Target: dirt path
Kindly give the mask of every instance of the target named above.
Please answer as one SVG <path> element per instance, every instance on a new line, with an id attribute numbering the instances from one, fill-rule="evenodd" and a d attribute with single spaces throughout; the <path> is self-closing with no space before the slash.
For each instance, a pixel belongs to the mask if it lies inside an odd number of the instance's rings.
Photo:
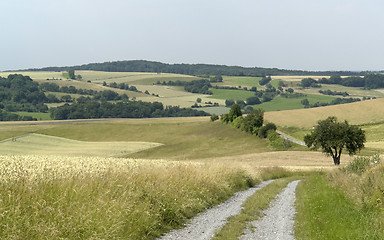
<path id="1" fill-rule="evenodd" d="M 226 218 L 239 214 L 242 208 L 241 206 L 245 200 L 256 192 L 270 183 L 274 180 L 270 180 L 261 183 L 257 186 L 244 191 L 238 192 L 234 196 L 223 203 L 215 207 L 210 209 L 203 213 L 195 217 L 182 229 L 172 231 L 160 238 L 162 240 L 185 240 L 189 239 L 198 240 L 206 240 L 211 239 L 216 231 L 226 224 Z"/>
<path id="2" fill-rule="evenodd" d="M 270 203 L 270 208 L 264 211 L 265 216 L 257 221 L 250 222 L 251 227 L 245 231 L 245 235 L 241 236 L 241 240 L 261 239 L 266 240 L 294 240 L 294 218 L 296 211 L 294 206 L 295 198 L 295 192 L 299 179 L 298 181 L 294 181 L 288 184 L 286 188 Z"/>
<path id="3" fill-rule="evenodd" d="M 277 131 L 277 132 L 282 138 L 287 139 L 287 140 L 300 145 L 305 146 L 307 145 L 303 142 L 293 138 L 293 137 L 287 135 L 281 132 Z"/>

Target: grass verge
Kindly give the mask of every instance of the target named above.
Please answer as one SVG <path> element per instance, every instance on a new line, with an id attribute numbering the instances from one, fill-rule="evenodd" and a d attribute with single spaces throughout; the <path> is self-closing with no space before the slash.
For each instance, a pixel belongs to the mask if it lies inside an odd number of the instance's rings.
<path id="1" fill-rule="evenodd" d="M 297 211 L 295 233 L 296 239 L 303 239 L 307 240 L 314 239 L 379 239 L 384 239 L 384 233 L 373 224 L 378 215 L 373 211 L 360 207 L 339 188 L 334 186 L 327 180 L 323 174 L 313 174 L 305 179 L 297 188 L 297 201 L 296 199 Z"/>

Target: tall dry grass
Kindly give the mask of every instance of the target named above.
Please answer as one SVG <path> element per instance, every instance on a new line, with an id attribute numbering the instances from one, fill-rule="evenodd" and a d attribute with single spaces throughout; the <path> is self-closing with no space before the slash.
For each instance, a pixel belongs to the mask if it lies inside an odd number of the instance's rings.
<path id="1" fill-rule="evenodd" d="M 14 157 L 0 156 L 0 236 L 4 239 L 152 239 L 173 228 L 180 227 L 188 218 L 205 209 L 224 200 L 240 189 L 246 188 L 255 183 L 255 178 L 244 169 L 230 164 L 149 160 L 118 159 L 114 158 L 33 156 Z"/>

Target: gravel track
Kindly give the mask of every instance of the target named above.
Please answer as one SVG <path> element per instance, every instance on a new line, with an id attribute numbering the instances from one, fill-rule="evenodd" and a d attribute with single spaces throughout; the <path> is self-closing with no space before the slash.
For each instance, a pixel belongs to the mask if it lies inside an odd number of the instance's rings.
<path id="1" fill-rule="evenodd" d="M 295 191 L 298 184 L 300 180 L 290 182 L 287 186 L 270 204 L 270 208 L 264 211 L 265 216 L 257 221 L 253 221 L 250 223 L 251 227 L 246 230 L 244 235 L 239 238 L 242 240 L 260 239 L 267 240 L 294 240 L 294 218 L 296 211 L 294 206 L 295 198 Z"/>
<path id="2" fill-rule="evenodd" d="M 246 199 L 252 195 L 257 191 L 266 186 L 274 180 L 269 180 L 263 182 L 257 186 L 244 191 L 239 192 L 229 199 L 223 203 L 204 212 L 191 219 L 190 223 L 189 223 L 182 229 L 172 231 L 160 238 L 162 240 L 207 240 L 212 238 L 217 230 L 218 230 L 226 224 L 226 218 L 239 214 L 242 208 L 241 206 Z"/>

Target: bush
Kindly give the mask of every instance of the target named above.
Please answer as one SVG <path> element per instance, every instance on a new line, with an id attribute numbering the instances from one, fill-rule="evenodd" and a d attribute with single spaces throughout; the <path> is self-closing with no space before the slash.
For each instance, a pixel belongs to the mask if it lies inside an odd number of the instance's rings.
<path id="1" fill-rule="evenodd" d="M 266 138 L 268 135 L 268 131 L 271 130 L 276 131 L 277 129 L 276 125 L 273 123 L 269 123 L 264 126 L 262 126 L 259 130 L 258 136 L 261 138 Z"/>
<path id="2" fill-rule="evenodd" d="M 233 126 L 237 128 L 241 128 L 243 124 L 243 120 L 244 120 L 242 116 L 238 116 L 240 117 L 235 118 L 232 123 Z"/>
<path id="3" fill-rule="evenodd" d="M 211 122 L 212 121 L 213 122 L 219 119 L 219 116 L 214 114 L 210 117 Z"/>
<path id="4" fill-rule="evenodd" d="M 345 170 L 352 173 L 361 174 L 370 166 L 379 164 L 380 162 L 380 158 L 377 154 L 371 157 L 357 157 L 352 161 L 345 167 Z"/>
<path id="5" fill-rule="evenodd" d="M 291 147 L 292 145 L 292 144 L 289 140 L 282 138 L 277 132 L 273 130 L 269 130 L 267 133 L 268 138 L 270 146 L 276 149 L 281 150 L 285 150 Z"/>
<path id="6" fill-rule="evenodd" d="M 229 114 L 227 113 L 222 115 L 221 116 L 221 122 L 224 123 L 228 123 L 229 121 Z"/>

